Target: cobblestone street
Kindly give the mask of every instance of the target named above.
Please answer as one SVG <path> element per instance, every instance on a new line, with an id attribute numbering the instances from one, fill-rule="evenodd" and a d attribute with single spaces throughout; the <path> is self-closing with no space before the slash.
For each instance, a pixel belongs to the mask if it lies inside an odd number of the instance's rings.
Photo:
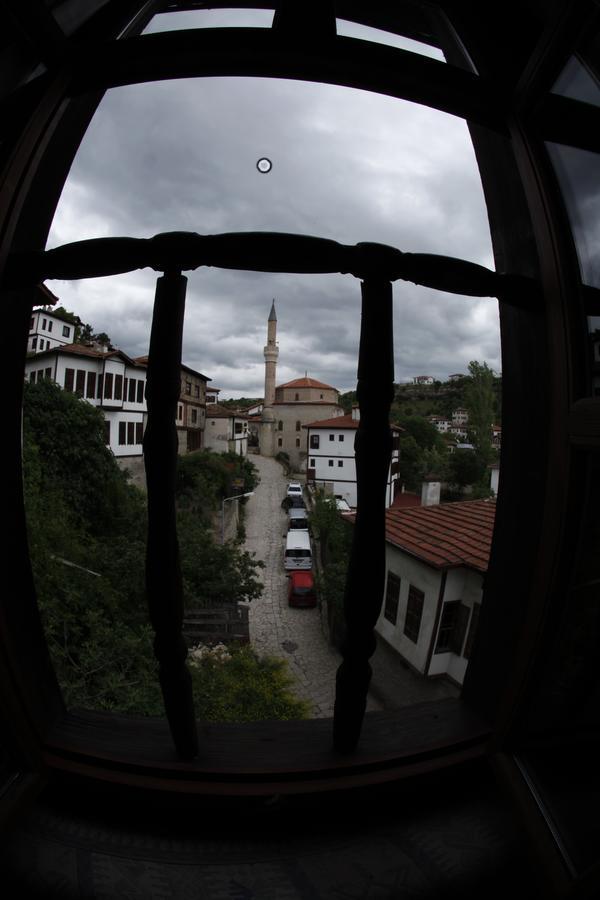
<path id="1" fill-rule="evenodd" d="M 266 564 L 261 573 L 264 583 L 263 597 L 250 603 L 250 635 L 252 646 L 260 653 L 286 658 L 296 686 L 297 694 L 311 703 L 314 717 L 328 717 L 333 715 L 336 670 L 341 660 L 339 653 L 329 645 L 321 625 L 321 616 L 319 608 L 293 608 L 287 604 L 287 581 L 283 561 L 288 514 L 280 507 L 289 479 L 284 473 L 280 464 L 273 459 L 256 455 L 250 458 L 259 470 L 261 482 L 246 506 L 246 549 Z M 379 708 L 378 704 L 370 703 L 368 708 Z"/>

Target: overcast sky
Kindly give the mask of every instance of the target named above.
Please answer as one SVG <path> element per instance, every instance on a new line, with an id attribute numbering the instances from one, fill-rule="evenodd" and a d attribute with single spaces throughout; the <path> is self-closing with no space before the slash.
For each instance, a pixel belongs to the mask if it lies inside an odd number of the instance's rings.
<path id="1" fill-rule="evenodd" d="M 493 268 L 489 230 L 480 180 L 465 122 L 428 108 L 366 92 L 310 83 L 263 79 L 211 78 L 147 84 L 111 90 L 104 98 L 76 157 L 56 214 L 47 247 L 87 238 L 106 236 L 148 237 L 171 229 L 216 234 L 231 231 L 279 231 L 315 235 L 349 243 L 376 241 L 407 251 L 456 256 Z M 361 284 L 350 275 L 301 276 L 200 269 L 188 274 L 183 362 L 209 376 L 223 397 L 262 396 L 264 388 L 263 346 L 272 298 L 276 302 L 279 347 L 278 384 L 307 373 L 344 391 L 355 388 Z M 451 373 L 463 372 L 474 358 L 500 371 L 497 301 L 459 297 L 396 281 L 394 286 L 395 376 L 397 382 L 411 381 L 414 375 L 430 374 L 443 380 Z M 156 274 L 147 270 L 113 278 L 47 283 L 63 305 L 112 338 L 114 344 L 132 356 L 147 354 Z M 189 28 L 205 24 L 255 24 L 240 19 L 241 13 L 201 13 L 157 16 L 151 30 L 164 30 L 166 22 Z M 272 171 L 262 175 L 255 166 L 260 157 L 272 159 Z"/>

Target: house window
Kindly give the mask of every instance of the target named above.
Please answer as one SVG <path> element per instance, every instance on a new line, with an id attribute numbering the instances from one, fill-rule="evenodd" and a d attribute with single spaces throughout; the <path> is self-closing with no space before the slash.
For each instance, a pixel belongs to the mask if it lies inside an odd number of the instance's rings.
<path id="1" fill-rule="evenodd" d="M 127 444 L 132 446 L 135 442 L 135 422 L 127 422 Z"/>
<path id="2" fill-rule="evenodd" d="M 299 395 L 297 392 L 295 395 L 295 401 L 299 401 Z"/>
<path id="3" fill-rule="evenodd" d="M 191 414 L 191 420 L 192 424 L 197 424 L 198 418 L 198 414 L 197 409 L 193 408 L 192 407 Z"/>
<path id="4" fill-rule="evenodd" d="M 197 398 L 199 398 L 200 394 L 200 388 L 198 384 L 195 384 L 194 387 L 194 396 Z"/>
<path id="5" fill-rule="evenodd" d="M 106 445 L 110 445 L 111 435 L 110 421 L 104 420 L 104 442 Z"/>
<path id="6" fill-rule="evenodd" d="M 344 466 L 343 460 L 338 460 L 337 464 L 340 468 Z"/>
<path id="7" fill-rule="evenodd" d="M 236 422 L 234 426 L 234 432 L 235 434 L 239 434 L 243 433 L 243 427 L 242 423 Z"/>
<path id="8" fill-rule="evenodd" d="M 117 400 L 121 400 L 123 395 L 123 376 L 119 374 L 115 375 L 114 394 L 114 398 Z"/>
<path id="9" fill-rule="evenodd" d="M 335 435 L 333 434 L 329 434 L 329 441 L 334 441 L 335 439 Z"/>
<path id="10" fill-rule="evenodd" d="M 34 351 L 37 347 L 37 337 L 34 337 L 32 340 L 32 349 L 34 349 Z"/>
<path id="11" fill-rule="evenodd" d="M 180 421 L 183 420 L 183 407 L 180 403 L 178 406 L 178 418 Z"/>
<path id="12" fill-rule="evenodd" d="M 113 373 L 106 373 L 104 381 L 104 399 L 112 399 L 113 393 Z"/>
<path id="13" fill-rule="evenodd" d="M 44 377 L 47 379 L 51 379 L 52 375 L 52 371 L 51 368 L 46 368 L 44 371 Z"/>
<path id="14" fill-rule="evenodd" d="M 137 403 L 144 403 L 144 384 L 145 384 L 143 380 L 137 380 Z"/>
<path id="15" fill-rule="evenodd" d="M 320 440 L 320 436 L 316 434 L 311 434 L 310 437 L 310 448 L 313 449 L 319 449 Z"/>
<path id="16" fill-rule="evenodd" d="M 469 628 L 463 652 L 463 656 L 467 659 L 469 659 L 471 655 L 473 646 L 476 636 L 478 622 L 481 604 L 475 603 L 472 610 Z"/>
<path id="17" fill-rule="evenodd" d="M 42 330 L 47 330 L 47 320 L 44 318 L 42 321 Z"/>
<path id="18" fill-rule="evenodd" d="M 143 440 L 143 423 L 137 422 L 135 425 L 135 440 L 136 444 L 142 444 Z"/>
<path id="19" fill-rule="evenodd" d="M 126 427 L 127 423 L 123 421 L 119 421 L 119 432 L 118 441 L 119 445 L 126 445 Z"/>
<path id="20" fill-rule="evenodd" d="M 300 447 L 300 438 L 296 438 L 296 447 Z"/>
<path id="21" fill-rule="evenodd" d="M 76 393 L 83 397 L 85 389 L 85 384 L 86 372 L 83 370 L 77 370 L 76 375 L 76 382 L 75 389 Z"/>
<path id="22" fill-rule="evenodd" d="M 334 465 L 334 460 L 330 459 L 328 462 L 329 467 L 333 467 Z"/>
<path id="23" fill-rule="evenodd" d="M 278 438 L 278 446 L 281 447 L 283 442 L 282 443 L 282 438 Z"/>
<path id="24" fill-rule="evenodd" d="M 280 420 L 278 422 L 278 429 L 279 431 L 283 431 L 283 422 L 284 421 Z"/>
<path id="25" fill-rule="evenodd" d="M 70 330 L 69 326 L 63 326 L 62 333 L 63 337 L 64 337 L 68 338 L 70 335 Z"/>
<path id="26" fill-rule="evenodd" d="M 406 614 L 404 626 L 404 634 L 415 643 L 417 643 L 419 634 L 424 602 L 424 593 L 410 584 L 409 590 Z"/>
<path id="27" fill-rule="evenodd" d="M 298 419 L 296 422 L 295 429 L 296 431 L 300 431 L 301 429 L 301 423 Z"/>
<path id="28" fill-rule="evenodd" d="M 444 602 L 435 650 L 435 653 L 452 652 L 460 655 L 466 632 L 469 616 L 469 608 L 459 601 Z"/>
<path id="29" fill-rule="evenodd" d="M 185 386 L 185 391 L 186 395 L 190 395 L 191 397 L 191 390 L 192 386 L 190 381 L 186 381 Z"/>
<path id="30" fill-rule="evenodd" d="M 135 402 L 136 392 L 136 379 L 132 378 L 129 381 L 128 397 L 128 401 L 131 403 Z"/>
<path id="31" fill-rule="evenodd" d="M 343 442 L 345 438 L 344 434 L 340 434 L 339 436 L 338 434 L 338 440 L 339 442 Z"/>
<path id="32" fill-rule="evenodd" d="M 311 468 L 315 468 L 316 463 L 315 459 L 311 459 L 310 462 L 310 466 Z"/>
<path id="33" fill-rule="evenodd" d="M 52 332 L 53 327 L 53 323 L 54 322 L 50 321 L 48 323 L 48 329 L 47 329 L 49 333 Z"/>
<path id="34" fill-rule="evenodd" d="M 75 374 L 75 370 L 71 368 L 66 368 L 65 373 L 64 390 L 69 392 L 73 392 Z"/>
<path id="35" fill-rule="evenodd" d="M 384 617 L 393 624 L 396 624 L 397 618 L 401 580 L 398 576 L 388 571 L 386 588 L 384 612 Z"/>

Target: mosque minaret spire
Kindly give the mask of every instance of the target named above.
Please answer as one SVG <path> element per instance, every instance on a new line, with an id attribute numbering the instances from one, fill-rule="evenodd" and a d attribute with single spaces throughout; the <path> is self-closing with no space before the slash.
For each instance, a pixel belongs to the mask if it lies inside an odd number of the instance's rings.
<path id="1" fill-rule="evenodd" d="M 271 310 L 268 318 L 267 331 L 267 343 L 264 348 L 265 370 L 265 377 L 264 400 L 263 409 L 272 407 L 275 400 L 276 370 L 279 351 L 276 339 L 277 327 L 277 318 L 275 308 L 275 302 L 273 298 Z"/>

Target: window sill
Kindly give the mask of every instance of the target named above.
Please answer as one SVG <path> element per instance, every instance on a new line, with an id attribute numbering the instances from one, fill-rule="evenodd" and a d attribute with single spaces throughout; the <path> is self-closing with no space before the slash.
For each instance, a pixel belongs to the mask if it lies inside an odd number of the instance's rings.
<path id="1" fill-rule="evenodd" d="M 44 757 L 49 769 L 86 779 L 166 792 L 250 796 L 326 791 L 394 781 L 412 774 L 424 773 L 483 756 L 489 728 L 458 699 L 446 699 L 413 705 L 398 711 L 367 713 L 359 746 L 354 754 L 343 756 L 332 750 L 332 722 L 329 718 L 304 721 L 273 721 L 243 724 L 199 723 L 200 756 L 194 761 L 184 762 L 176 758 L 166 720 L 73 709 L 53 728 L 45 743 Z"/>

